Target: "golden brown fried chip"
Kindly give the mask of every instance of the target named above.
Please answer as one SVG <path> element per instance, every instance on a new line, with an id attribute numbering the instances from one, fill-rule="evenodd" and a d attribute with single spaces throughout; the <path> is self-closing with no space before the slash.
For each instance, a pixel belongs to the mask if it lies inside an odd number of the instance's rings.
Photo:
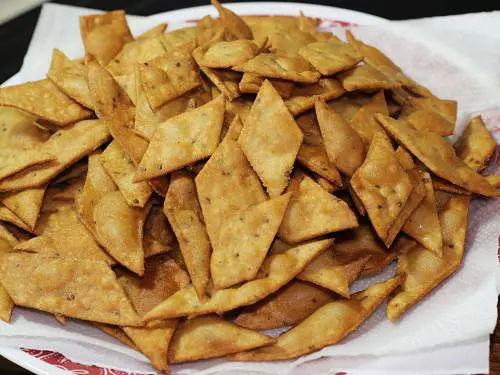
<path id="1" fill-rule="evenodd" d="M 119 86 L 126 94 L 130 99 L 131 102 L 135 105 L 137 102 L 137 95 L 136 78 L 136 74 L 137 73 L 133 72 L 125 75 L 115 76 L 113 77 L 116 82 Z"/>
<path id="2" fill-rule="evenodd" d="M 452 183 L 464 188 L 469 191 L 486 196 L 499 196 L 500 192 L 497 192 L 488 182 L 485 178 L 468 167 L 455 153 L 452 146 L 438 134 L 433 132 L 425 132 L 416 130 L 411 124 L 403 120 L 395 120 L 389 117 L 376 113 L 376 119 L 383 125 L 386 130 L 409 150 L 414 155 L 434 173 Z"/>
<path id="3" fill-rule="evenodd" d="M 314 70 L 312 66 L 307 61 L 300 57 L 292 57 L 282 56 L 270 53 L 261 53 L 252 59 L 242 64 L 233 67 L 233 70 L 246 73 L 253 73 L 264 77 L 282 79 L 304 83 L 317 83 L 320 77 L 320 73 Z"/>
<path id="4" fill-rule="evenodd" d="M 301 146 L 297 155 L 297 161 L 302 165 L 322 178 L 336 186 L 342 186 L 342 179 L 340 173 L 333 163 L 330 162 L 325 151 L 323 144 L 315 145 L 306 143 L 306 137 Z"/>
<path id="5" fill-rule="evenodd" d="M 246 307 L 243 310 L 233 322 L 243 327 L 255 330 L 264 330 L 278 328 L 297 324 L 306 318 L 319 308 L 334 299 L 333 293 L 327 290 L 308 283 L 296 280 L 292 280 L 282 288 L 254 305 Z"/>
<path id="6" fill-rule="evenodd" d="M 111 266 L 116 263 L 98 244 L 92 235 L 80 221 L 77 216 L 75 210 L 65 210 L 63 214 L 52 215 L 50 219 L 50 223 L 43 231 L 40 236 L 32 238 L 17 245 L 14 249 L 36 253 L 55 252 L 61 255 L 89 260 L 102 261 Z"/>
<path id="7" fill-rule="evenodd" d="M 166 53 L 166 50 L 162 43 L 162 37 L 152 37 L 154 38 L 139 39 L 125 44 L 121 50 L 109 63 L 106 67 L 107 69 L 114 77 L 119 76 L 125 76 L 133 73 L 135 64 L 137 63 L 142 64 L 154 59 Z"/>
<path id="8" fill-rule="evenodd" d="M 83 107 L 61 91 L 48 79 L 37 81 L 22 84 L 0 88 L 0 105 L 17 108 L 59 126 L 65 126 L 91 117 L 93 112 Z"/>
<path id="9" fill-rule="evenodd" d="M 237 15 L 232 11 L 228 9 L 223 7 L 218 0 L 211 0 L 211 4 L 216 8 L 219 14 L 221 23 L 235 39 L 253 39 L 253 35 L 251 30 L 242 18 Z"/>
<path id="10" fill-rule="evenodd" d="M 299 173 L 292 178 L 297 181 L 292 181 L 287 191 L 293 194 L 278 232 L 281 239 L 289 243 L 297 243 L 317 237 L 326 234 L 356 227 L 358 225 L 356 217 L 345 202 L 323 190 L 320 186 L 309 177 Z"/>
<path id="11" fill-rule="evenodd" d="M 472 169 L 477 171 L 481 170 L 485 167 L 487 162 L 494 152 L 496 147 L 496 142 L 487 129 L 480 116 L 479 116 L 472 119 L 468 124 L 465 130 L 454 146 L 457 156 L 461 159 Z"/>
<path id="12" fill-rule="evenodd" d="M 361 107 L 360 104 L 344 95 L 337 99 L 329 101 L 328 104 L 330 108 L 341 115 L 347 123 L 350 123 L 355 115 L 356 115 Z"/>
<path id="13" fill-rule="evenodd" d="M 459 268 L 462 261 L 467 228 L 467 222 L 470 196 L 456 195 L 448 199 L 444 206 L 439 212 L 439 220 L 441 225 L 443 242 L 442 257 L 438 257 L 435 253 L 417 244 L 408 251 L 400 255 L 396 274 L 404 276 L 404 281 L 389 302 L 387 308 L 387 317 L 391 320 L 396 320 L 431 291 Z"/>
<path id="14" fill-rule="evenodd" d="M 213 247 L 210 266 L 211 275 L 215 289 L 224 289 L 239 283 L 251 280 L 255 278 L 277 232 L 286 210 L 291 194 L 289 193 L 251 206 L 224 217 L 217 240 Z"/>
<path id="15" fill-rule="evenodd" d="M 340 187 L 332 183 L 328 180 L 314 173 L 313 178 L 318 184 L 320 186 L 326 191 L 331 194 L 335 191 L 340 189 Z"/>
<path id="16" fill-rule="evenodd" d="M 279 196 L 285 189 L 298 151 L 303 139 L 303 135 L 277 92 L 269 81 L 265 81 L 261 88 L 241 133 L 238 142 L 249 161 L 266 187 L 268 192 L 271 197 Z"/>
<path id="17" fill-rule="evenodd" d="M 0 283 L 0 319 L 9 324 L 11 317 L 14 306 L 14 303 L 7 292 Z M 3 225 L 0 225 L 0 257 L 2 253 L 12 251 L 13 247 L 19 242 Z"/>
<path id="18" fill-rule="evenodd" d="M 309 282 L 330 290 L 346 298 L 350 298 L 349 286 L 359 275 L 368 261 L 370 256 L 365 256 L 349 263 L 344 264 L 336 259 L 333 250 L 329 249 L 311 262 L 297 277 L 300 280 Z"/>
<path id="19" fill-rule="evenodd" d="M 360 65 L 348 71 L 339 74 L 338 78 L 347 91 L 366 90 L 371 90 L 392 89 L 401 87 L 402 85 L 371 66 L 366 64 L 364 65 Z"/>
<path id="20" fill-rule="evenodd" d="M 85 66 L 66 57 L 63 52 L 55 48 L 53 52 L 51 65 L 46 77 L 50 80 L 65 94 L 80 104 L 87 108 L 93 109 L 93 105 L 90 96 L 88 85 L 86 81 L 86 70 Z"/>
<path id="21" fill-rule="evenodd" d="M 348 300 L 339 300 L 330 302 L 318 309 L 301 323 L 277 338 L 275 343 L 263 348 L 241 353 L 231 356 L 231 360 L 244 361 L 261 361 L 278 360 L 294 358 L 320 349 L 326 346 L 336 344 L 360 326 L 375 310 L 382 302 L 400 283 L 400 278 L 392 278 L 385 282 L 373 285 L 362 291 L 355 294 Z"/>
<path id="22" fill-rule="evenodd" d="M 283 253 L 269 256 L 264 262 L 259 276 L 254 280 L 245 283 L 238 287 L 215 291 L 205 302 L 200 302 L 193 287 L 186 287 L 161 303 L 145 316 L 145 321 L 190 315 L 196 315 L 228 311 L 241 306 L 250 305 L 264 298 L 273 293 L 292 279 L 299 273 L 317 256 L 332 244 L 332 240 L 321 240 L 295 247 Z"/>
<path id="23" fill-rule="evenodd" d="M 187 165 L 209 157 L 217 147 L 224 118 L 225 98 L 221 96 L 202 106 L 174 117 L 159 125 L 153 136 L 149 145 L 138 167 L 134 181 L 141 181 L 160 176 L 179 169 Z"/>
<path id="24" fill-rule="evenodd" d="M 274 339 L 261 333 L 250 330 L 231 323 L 216 315 L 209 315 L 186 320 L 181 323 L 177 329 L 171 343 L 168 354 L 168 360 L 172 363 L 179 363 L 224 356 L 233 353 L 253 349 L 274 343 Z"/>
<path id="25" fill-rule="evenodd" d="M 4 221 L 8 223 L 10 223 L 16 226 L 17 227 L 29 232 L 30 230 L 29 226 L 21 220 L 21 219 L 5 206 L 0 206 L 0 221 Z"/>
<path id="26" fill-rule="evenodd" d="M 126 154 L 117 141 L 113 141 L 108 145 L 104 151 L 99 157 L 101 163 L 103 167 L 113 180 L 122 194 L 129 206 L 134 207 L 144 207 L 148 201 L 152 193 L 151 187 L 145 182 L 133 182 L 135 174 L 135 169 L 134 165 L 127 154 Z"/>
<path id="27" fill-rule="evenodd" d="M 165 215 L 161 206 L 153 205 L 146 220 L 144 227 L 143 241 L 143 245 L 145 258 L 155 255 L 167 252 L 178 246 L 174 233 Z"/>
<path id="28" fill-rule="evenodd" d="M 317 98 L 321 98 L 326 101 L 336 98 L 344 94 L 345 91 L 337 80 L 330 78 L 327 78 L 318 80 L 318 83 L 302 86 L 295 86 L 292 92 L 292 96 L 284 102 L 292 115 L 296 116 L 314 107 L 315 102 Z"/>
<path id="29" fill-rule="evenodd" d="M 44 150 L 54 155 L 57 159 L 49 163 L 38 166 L 31 167 L 0 181 L 0 191 L 21 190 L 43 186 L 50 180 L 63 170 L 83 157 L 89 154 L 108 140 L 110 136 L 105 123 L 98 120 L 85 120 L 77 123 L 69 127 L 60 130 L 52 136 L 44 145 Z"/>
<path id="30" fill-rule="evenodd" d="M 73 165 L 62 172 L 55 178 L 50 182 L 54 184 L 58 184 L 65 183 L 74 179 L 84 178 L 87 172 L 88 161 L 87 157 L 77 162 L 73 164 Z"/>
<path id="31" fill-rule="evenodd" d="M 395 220 L 391 225 L 384 240 L 385 245 L 389 248 L 407 220 L 421 203 L 425 197 L 426 193 L 426 189 L 424 183 L 423 183 L 421 174 L 415 169 L 407 170 L 413 188 L 403 208 Z"/>
<path id="32" fill-rule="evenodd" d="M 326 41 L 317 42 L 309 44 L 299 50 L 300 56 L 309 61 L 322 75 L 329 76 L 348 69 L 351 68 L 361 61 L 363 56 L 358 51 L 348 44 L 344 43 L 339 39 L 333 36 Z"/>
<path id="33" fill-rule="evenodd" d="M 114 57 L 119 53 L 125 43 L 134 40 L 129 28 L 125 16 L 124 10 L 116 10 L 99 15 L 80 16 L 80 31 L 85 49 L 87 55 L 93 56 L 100 64 L 106 65 Z"/>
<path id="34" fill-rule="evenodd" d="M 432 181 L 433 189 L 436 191 L 443 191 L 452 193 L 457 194 L 467 195 L 471 195 L 471 192 L 451 183 L 441 178 L 434 175 L 432 177 Z"/>
<path id="35" fill-rule="evenodd" d="M 416 240 L 423 246 L 433 252 L 439 257 L 442 255 L 442 240 L 441 229 L 439 221 L 431 178 L 429 174 L 425 172 L 421 172 L 420 175 L 426 191 L 425 197 L 418 207 L 411 214 L 403 225 L 402 230 Z"/>
<path id="36" fill-rule="evenodd" d="M 136 40 L 143 40 L 157 37 L 163 35 L 167 29 L 168 25 L 168 23 L 163 23 L 155 26 L 142 33 L 136 37 Z"/>
<path id="37" fill-rule="evenodd" d="M 137 274 L 142 275 L 144 271 L 143 226 L 151 205 L 147 205 L 143 208 L 133 207 L 129 206 L 119 191 L 115 191 L 106 194 L 100 199 L 96 203 L 93 210 L 93 219 L 95 223 L 96 238 L 109 254 L 121 264 Z"/>
<path id="38" fill-rule="evenodd" d="M 111 324 L 140 326 L 140 319 L 123 291 L 119 285 L 112 270 L 103 262 L 78 258 L 64 257 L 53 253 L 49 254 L 32 254 L 23 252 L 0 253 L 0 279 L 2 284 L 17 305 L 33 308 L 51 313 L 59 313 L 69 317 Z"/>
<path id="39" fill-rule="evenodd" d="M 154 111 L 169 101 L 176 98 L 197 87 L 201 84 L 200 76 L 196 65 L 192 57 L 190 51 L 180 48 L 159 56 L 139 66 L 142 87 L 151 109 Z"/>
<path id="40" fill-rule="evenodd" d="M 443 100 L 435 98 L 411 98 L 403 106 L 399 118 L 404 119 L 411 123 L 417 130 L 424 131 L 432 131 L 444 136 L 448 136 L 453 134 L 456 119 L 457 105 L 457 101 Z"/>
<path id="41" fill-rule="evenodd" d="M 363 270 L 360 276 L 371 276 L 380 272 L 397 256 L 396 252 L 387 250 L 383 243 L 379 239 L 368 224 L 363 224 L 356 228 L 350 231 L 343 232 L 338 234 L 334 245 L 334 253 L 336 259 L 343 263 L 350 263 L 363 257 L 370 256 L 370 257 Z"/>
<path id="42" fill-rule="evenodd" d="M 263 83 L 266 78 L 253 73 L 244 73 L 240 82 L 239 83 L 239 89 L 241 93 L 258 93 Z M 294 83 L 289 81 L 271 78 L 269 80 L 273 86 L 279 94 L 283 99 L 288 99 L 292 95 L 292 91 L 294 87 Z"/>
<path id="43" fill-rule="evenodd" d="M 167 50 L 171 50 L 181 46 L 185 47 L 189 45 L 195 46 L 196 32 L 196 27 L 185 27 L 183 28 L 164 33 L 162 37 L 162 42 L 164 46 Z"/>
<path id="44" fill-rule="evenodd" d="M 382 90 L 374 96 L 371 100 L 361 107 L 348 124 L 360 135 L 366 147 L 369 147 L 373 134 L 378 131 L 385 132 L 383 128 L 374 117 L 374 113 L 381 113 L 385 115 L 389 114 L 385 100 L 384 93 Z"/>
<path id="45" fill-rule="evenodd" d="M 196 61 L 202 66 L 213 68 L 229 68 L 236 65 L 242 64 L 251 59 L 255 56 L 258 50 L 257 44 L 253 41 L 241 39 L 242 40 L 224 41 L 217 41 L 214 43 L 202 47 L 200 56 Z"/>
<path id="46" fill-rule="evenodd" d="M 50 162 L 56 160 L 55 156 L 44 151 L 43 144 L 33 150 L 20 150 L 16 148 L 11 148 L 0 150 L 0 161 L 1 165 L 0 170 L 0 180 L 13 175 L 26 169 L 32 166 L 42 165 L 46 165 Z"/>
<path id="47" fill-rule="evenodd" d="M 165 199 L 164 208 L 164 212 L 168 219 L 176 236 L 186 265 L 197 294 L 200 299 L 204 298 L 206 289 L 210 276 L 210 260 L 211 246 L 203 220 L 201 209 L 196 191 L 196 187 L 192 176 L 184 172 L 177 172 L 172 175 L 170 186 Z"/>
<path id="48" fill-rule="evenodd" d="M 341 116 L 330 108 L 321 98 L 316 101 L 316 113 L 323 138 L 327 155 L 330 161 L 348 176 L 352 176 L 356 170 L 360 167 L 364 160 L 366 151 L 362 140 L 355 130 L 350 127 Z"/>
<path id="49" fill-rule="evenodd" d="M 146 261 L 145 266 L 145 273 L 144 277 L 140 278 L 125 271 L 118 271 L 118 280 L 121 285 L 131 300 L 133 305 L 141 316 L 150 310 L 164 299 L 189 284 L 189 275 L 179 267 L 174 260 L 163 257 L 156 257 Z M 125 327 L 123 328 L 126 334 L 132 339 L 135 344 L 151 361 L 154 367 L 160 371 L 164 371 L 168 369 L 167 362 L 167 354 L 170 341 L 177 325 L 177 320 L 173 319 L 160 322 L 155 322 L 154 326 L 141 328 Z"/>
<path id="50" fill-rule="evenodd" d="M 404 208 L 412 191 L 413 187 L 409 175 L 397 160 L 395 152 L 386 137 L 381 133 L 376 133 L 373 138 L 365 160 L 361 166 L 352 177 L 350 181 L 354 190 L 366 208 L 369 217 L 373 226 L 380 238 L 385 239 L 391 226 L 400 214 Z"/>
<path id="51" fill-rule="evenodd" d="M 224 139 L 196 177 L 195 182 L 210 242 L 216 244 L 221 224 L 221 218 L 252 205 L 265 201 L 267 197 L 261 185 L 258 177 L 251 167 L 242 150 L 237 142 L 243 125 L 238 115 L 234 119 Z"/>
<path id="52" fill-rule="evenodd" d="M 11 193 L 1 199 L 1 203 L 11 211 L 33 231 L 39 216 L 43 201 L 44 193 L 45 195 L 46 186 L 43 187 L 25 190 L 19 192 Z"/>

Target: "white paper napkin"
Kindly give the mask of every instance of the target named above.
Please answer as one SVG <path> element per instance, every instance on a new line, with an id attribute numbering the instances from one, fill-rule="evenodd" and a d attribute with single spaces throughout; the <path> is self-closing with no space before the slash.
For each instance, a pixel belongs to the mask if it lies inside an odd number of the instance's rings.
<path id="1" fill-rule="evenodd" d="M 217 360 L 174 366 L 178 373 L 246 373 L 327 373 L 344 370 L 350 373 L 462 373 L 487 371 L 488 336 L 496 324 L 496 297 L 495 276 L 498 270 L 498 261 L 496 256 L 499 225 L 498 200 L 475 199 L 471 205 L 466 253 L 463 268 L 396 324 L 385 319 L 385 307 L 380 308 L 360 329 L 341 343 L 293 361 L 270 363 L 233 363 Z M 498 142 L 500 135 L 500 94 L 493 64 L 483 62 L 491 55 L 494 61 L 498 52 L 489 51 L 496 39 L 484 36 L 465 38 L 475 56 L 466 56 L 469 47 L 455 48 L 458 42 L 439 37 L 446 30 L 452 30 L 454 22 L 447 19 L 426 19 L 416 21 L 394 22 L 371 26 L 359 26 L 353 32 L 363 40 L 380 48 L 412 77 L 427 86 L 439 96 L 459 100 L 459 118 L 457 130 L 460 134 L 466 121 L 472 114 L 483 113 L 489 129 L 498 129 L 494 134 Z M 79 362 L 126 370 L 147 371 L 152 370 L 144 356 L 118 343 L 85 323 L 72 321 L 64 329 L 50 315 L 16 308 L 12 325 L 0 324 L 1 345 L 29 347 L 59 351 L 71 359 Z M 17 82 L 42 78 L 49 67 L 52 48 L 57 47 L 72 58 L 83 55 L 77 20 L 78 16 L 95 12 L 87 9 L 48 4 L 43 9 Z M 162 19 L 162 15 L 155 15 L 153 24 L 150 18 L 130 17 L 129 22 L 133 33 L 142 32 Z M 486 14 L 491 30 L 495 28 L 493 17 L 500 21 L 500 14 Z M 469 17 L 476 23 L 480 23 L 476 15 L 467 15 L 459 22 L 464 25 Z M 367 280 L 354 286 L 358 289 L 367 285 Z M 376 278 L 388 277 L 391 269 Z"/>

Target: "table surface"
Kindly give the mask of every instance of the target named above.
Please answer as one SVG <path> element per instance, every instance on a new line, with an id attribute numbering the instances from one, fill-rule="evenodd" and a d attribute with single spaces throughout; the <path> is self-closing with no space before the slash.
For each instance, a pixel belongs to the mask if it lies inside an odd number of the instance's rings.
<path id="1" fill-rule="evenodd" d="M 313 0 L 314 3 L 352 9 L 391 19 L 404 19 L 446 15 L 485 11 L 500 10 L 500 3 L 496 0 L 486 0 L 471 2 L 454 2 L 434 0 L 424 0 L 417 2 L 410 2 L 395 0 L 376 2 L 372 0 Z M 0 61 L 0 83 L 14 74 L 20 69 L 23 57 L 26 51 L 41 9 L 38 7 L 0 26 L 0 38 L 3 50 L 10 52 L 2 54 Z M 181 3 L 183 7 L 189 7 L 208 4 L 210 1 L 190 0 L 183 0 L 182 3 L 162 0 L 62 0 L 53 2 L 58 3 L 107 10 L 116 9 L 125 9 L 128 14 L 147 15 L 177 9 Z M 491 337 L 490 354 L 490 374 L 500 374 L 500 325 L 497 321 L 495 332 Z M 0 373 L 6 373 L 14 375 L 31 373 L 1 357 L 0 358 Z M 295 0 L 305 2 L 305 0 Z"/>

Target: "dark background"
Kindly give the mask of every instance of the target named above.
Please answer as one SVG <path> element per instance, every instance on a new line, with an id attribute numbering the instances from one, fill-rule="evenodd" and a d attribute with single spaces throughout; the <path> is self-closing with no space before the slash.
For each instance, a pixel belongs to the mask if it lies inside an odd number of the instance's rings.
<path id="1" fill-rule="evenodd" d="M 357 10 L 390 19 L 404 19 L 446 15 L 495 10 L 500 10 L 500 0 L 437 0 L 433 1 L 427 0 L 391 0 L 387 1 L 379 0 L 316 0 L 311 3 L 327 5 Z M 37 8 L 0 26 L 1 57 L 0 62 L 0 82 L 4 81 L 19 70 L 41 8 Z M 176 9 L 208 4 L 210 0 L 78 0 L 61 0 L 52 2 L 58 3 L 106 10 L 117 9 L 125 9 L 127 13 L 138 15 L 147 15 Z"/>
<path id="2" fill-rule="evenodd" d="M 396 20 L 487 11 L 500 10 L 500 0 L 450 0 L 446 1 L 438 0 L 400 0 L 396 1 L 368 0 L 316 0 L 311 3 L 328 5 L 360 11 L 386 18 Z M 41 8 L 37 8 L 0 26 L 0 83 L 14 74 L 20 69 L 23 57 L 26 51 Z M 59 0 L 54 2 L 63 4 L 107 10 L 116 9 L 125 9 L 127 13 L 138 15 L 147 15 L 176 9 L 208 4 L 210 1 L 190 0 Z M 492 338 L 490 357 L 491 373 L 500 374 L 500 331 L 498 326 Z M 24 374 L 28 373 L 0 357 L 0 374 Z"/>

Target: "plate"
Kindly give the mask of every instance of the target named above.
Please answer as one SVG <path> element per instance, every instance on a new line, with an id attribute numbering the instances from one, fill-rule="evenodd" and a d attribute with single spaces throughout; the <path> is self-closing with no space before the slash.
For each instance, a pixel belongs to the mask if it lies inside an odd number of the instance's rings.
<path id="1" fill-rule="evenodd" d="M 322 22 L 319 28 L 328 28 L 334 26 L 348 26 L 353 24 L 364 25 L 377 24 L 387 22 L 386 19 L 360 12 L 339 8 L 319 5 L 300 3 L 249 2 L 234 4 L 223 4 L 240 15 L 291 15 L 296 16 L 301 11 L 308 16 L 320 18 Z M 0 355 L 34 373 L 41 375 L 65 375 L 69 374 L 102 375 L 106 374 L 113 375 L 128 375 L 128 373 L 120 370 L 91 366 L 75 363 L 61 354 L 53 351 L 28 349 L 19 349 L 0 347 Z M 154 15 L 148 17 L 148 25 L 167 21 L 171 24 L 193 23 L 198 19 L 208 14 L 216 16 L 216 12 L 212 6 L 208 5 L 176 10 Z M 21 71 L 8 80 L 3 84 L 13 84 L 21 80 Z M 58 7 L 59 5 L 51 4 L 43 6 Z M 135 371 L 133 375 L 141 375 Z M 31 44 L 35 41 L 33 37 Z"/>

